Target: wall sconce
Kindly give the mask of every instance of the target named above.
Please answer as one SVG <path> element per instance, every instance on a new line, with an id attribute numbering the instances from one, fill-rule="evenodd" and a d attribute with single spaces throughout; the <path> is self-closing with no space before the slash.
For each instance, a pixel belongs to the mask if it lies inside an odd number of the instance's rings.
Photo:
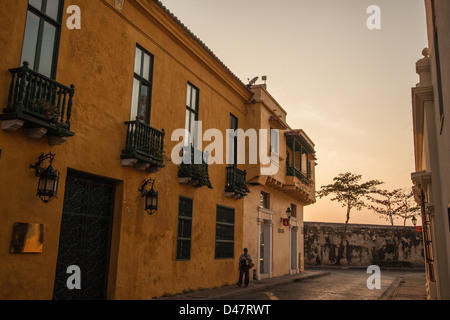
<path id="1" fill-rule="evenodd" d="M 288 226 L 292 215 L 292 208 L 290 207 L 288 207 L 287 211 L 286 209 L 286 214 L 288 218 L 287 219 L 281 218 L 280 217 L 280 222 L 282 222 L 284 226 Z"/>
<path id="2" fill-rule="evenodd" d="M 414 215 L 412 218 L 412 222 L 415 227 L 417 224 L 417 219 Z"/>
<path id="3" fill-rule="evenodd" d="M 36 175 L 39 179 L 37 191 L 37 196 L 45 203 L 49 202 L 55 198 L 57 198 L 57 192 L 59 180 L 59 174 L 52 166 L 54 159 L 55 155 L 50 152 L 44 156 L 44 152 L 39 156 L 39 160 L 33 165 L 30 164 L 30 169 L 35 169 Z M 40 167 L 45 160 L 49 160 L 49 166 L 46 168 Z"/>
<path id="4" fill-rule="evenodd" d="M 287 211 L 286 209 L 286 214 L 289 219 L 291 218 L 292 214 L 292 208 L 290 207 L 288 207 Z"/>
<path id="5" fill-rule="evenodd" d="M 154 184 L 155 180 L 153 179 L 147 179 L 149 180 L 144 180 L 142 185 L 139 191 L 142 195 L 142 197 L 145 197 L 145 210 L 146 210 L 148 214 L 153 215 L 154 212 L 158 210 L 158 192 L 154 190 Z M 146 189 L 147 185 L 151 185 L 151 189 L 149 190 Z"/>

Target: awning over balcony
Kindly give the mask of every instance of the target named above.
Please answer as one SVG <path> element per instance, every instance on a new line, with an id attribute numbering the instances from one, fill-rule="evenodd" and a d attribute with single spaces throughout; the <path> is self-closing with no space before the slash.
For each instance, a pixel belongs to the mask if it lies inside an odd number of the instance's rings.
<path id="1" fill-rule="evenodd" d="M 285 134 L 288 146 L 295 146 L 293 145 L 300 147 L 300 146 L 308 153 L 312 155 L 316 154 L 315 153 L 314 148 L 315 145 L 302 129 L 295 129 L 297 130 L 293 130 L 285 132 Z M 297 148 L 298 151 L 301 148 Z"/>

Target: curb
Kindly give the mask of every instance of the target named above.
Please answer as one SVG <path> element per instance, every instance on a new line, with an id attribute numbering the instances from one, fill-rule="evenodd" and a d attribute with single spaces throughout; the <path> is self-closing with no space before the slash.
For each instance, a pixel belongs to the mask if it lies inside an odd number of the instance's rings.
<path id="1" fill-rule="evenodd" d="M 385 291 L 382 295 L 378 300 L 392 300 L 397 294 L 401 286 L 404 282 L 405 281 L 405 277 L 401 276 L 398 276 Z"/>

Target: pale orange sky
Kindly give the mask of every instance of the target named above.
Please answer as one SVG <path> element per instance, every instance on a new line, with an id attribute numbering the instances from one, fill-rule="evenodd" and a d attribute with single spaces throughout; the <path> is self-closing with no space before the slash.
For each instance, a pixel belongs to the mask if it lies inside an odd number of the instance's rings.
<path id="1" fill-rule="evenodd" d="M 412 186 L 410 175 L 414 170 L 411 89 L 418 81 L 414 63 L 421 58 L 422 49 L 427 46 L 424 0 L 227 0 L 162 0 L 163 5 L 174 14 L 198 37 L 206 44 L 231 71 L 245 83 L 253 77 L 266 75 L 268 89 L 271 94 L 288 113 L 287 121 L 292 128 L 303 129 L 316 145 L 317 158 L 316 177 L 316 188 L 330 183 L 337 174 L 349 171 L 363 176 L 363 180 L 377 179 L 386 182 L 382 187 L 387 189 L 408 188 Z M 318 199 L 316 204 L 306 207 L 304 213 L 304 221 L 345 222 L 346 209 L 326 198 Z M 388 224 L 389 223 L 368 210 L 352 213 L 350 223 Z M 381 10 L 381 30 L 369 30 L 365 24 L 370 15 L 365 12 L 370 5 L 378 5 Z M 404 223 L 397 220 L 396 225 Z"/>

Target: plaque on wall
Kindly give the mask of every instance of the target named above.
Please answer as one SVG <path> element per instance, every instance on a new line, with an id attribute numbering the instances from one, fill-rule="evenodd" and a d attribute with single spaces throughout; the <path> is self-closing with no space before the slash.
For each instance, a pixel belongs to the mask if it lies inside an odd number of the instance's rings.
<path id="1" fill-rule="evenodd" d="M 11 244 L 10 253 L 42 253 L 43 248 L 44 228 L 44 224 L 26 223 L 14 223 Z"/>
<path id="2" fill-rule="evenodd" d="M 123 6 L 124 0 L 115 0 L 115 8 L 120 11 L 122 10 Z"/>

